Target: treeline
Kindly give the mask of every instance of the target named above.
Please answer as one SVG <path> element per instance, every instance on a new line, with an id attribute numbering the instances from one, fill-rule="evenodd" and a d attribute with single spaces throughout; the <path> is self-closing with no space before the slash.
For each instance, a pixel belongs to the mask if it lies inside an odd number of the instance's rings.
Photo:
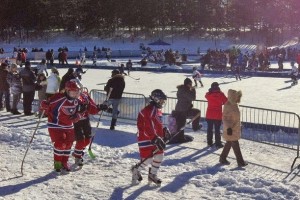
<path id="1" fill-rule="evenodd" d="M 175 33 L 200 34 L 210 32 L 216 35 L 222 33 L 226 33 L 232 36 L 246 32 L 258 32 L 266 36 L 282 34 L 288 31 L 299 31 L 300 17 L 300 5 L 299 0 L 186 0 L 26 0 L 1 0 L 1 5 L 0 18 L 1 28 L 0 32 L 2 40 L 7 40 L 13 37 L 23 36 L 35 33 L 39 36 L 47 35 L 47 32 L 57 30 L 67 31 L 78 35 L 87 34 L 91 34 L 99 36 L 106 36 L 110 34 L 114 34 L 120 30 L 126 30 L 130 33 L 137 33 L 141 32 L 151 34 L 158 30 Z"/>

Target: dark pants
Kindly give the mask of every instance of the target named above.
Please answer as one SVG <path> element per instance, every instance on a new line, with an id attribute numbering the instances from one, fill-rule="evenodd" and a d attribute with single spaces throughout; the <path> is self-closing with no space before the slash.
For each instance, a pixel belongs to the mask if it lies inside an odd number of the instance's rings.
<path id="1" fill-rule="evenodd" d="M 30 114 L 32 110 L 32 103 L 34 99 L 35 91 L 31 91 L 29 92 L 23 92 L 23 104 L 24 112 L 25 116 L 26 114 Z"/>
<path id="2" fill-rule="evenodd" d="M 2 99 L 3 101 L 3 94 L 5 97 L 5 102 L 6 110 L 9 111 L 10 111 L 10 92 L 8 91 L 0 91 L 0 108 L 3 108 L 3 104 Z"/>
<path id="3" fill-rule="evenodd" d="M 172 114 L 175 118 L 176 119 L 177 131 L 179 131 L 177 135 L 176 136 L 172 138 L 171 143 L 184 142 L 185 142 L 184 130 L 182 130 L 180 131 L 180 129 L 185 126 L 187 118 L 192 118 L 197 115 L 200 111 L 201 110 L 193 108 L 191 109 L 183 112 L 177 111 L 173 111 Z M 192 127 L 194 131 L 196 131 L 200 129 L 200 117 L 199 115 L 192 123 Z"/>
<path id="4" fill-rule="evenodd" d="M 227 141 L 220 156 L 220 161 L 224 162 L 226 159 L 230 151 L 231 147 L 232 147 L 237 160 L 237 164 L 240 166 L 241 166 L 245 165 L 245 161 L 244 160 L 240 149 L 239 142 L 237 141 Z"/>
<path id="5" fill-rule="evenodd" d="M 12 106 L 12 110 L 15 111 L 17 110 L 17 106 L 19 102 L 21 97 L 21 93 L 17 94 L 13 94 Z"/>
<path id="6" fill-rule="evenodd" d="M 212 145 L 213 143 L 213 127 L 215 131 L 215 141 L 216 145 L 220 145 L 221 143 L 220 127 L 221 127 L 222 120 L 208 119 L 206 119 L 208 125 L 207 130 L 207 143 L 208 145 Z"/>
<path id="7" fill-rule="evenodd" d="M 91 133 L 92 129 L 90 124 L 90 120 L 88 118 L 86 119 L 77 121 L 79 122 L 74 123 L 75 140 L 77 141 L 82 140 L 86 138 L 91 138 Z"/>

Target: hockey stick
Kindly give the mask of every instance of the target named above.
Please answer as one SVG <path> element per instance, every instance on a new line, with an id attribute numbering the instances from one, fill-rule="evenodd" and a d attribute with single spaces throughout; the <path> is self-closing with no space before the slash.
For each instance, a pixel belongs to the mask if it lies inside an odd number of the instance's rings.
<path id="1" fill-rule="evenodd" d="M 126 75 L 129 77 L 135 80 L 140 80 L 140 78 L 135 78 L 129 75 Z"/>
<path id="2" fill-rule="evenodd" d="M 173 135 L 165 141 L 166 145 L 168 143 L 182 131 L 186 126 L 186 125 L 190 124 L 196 119 L 199 117 L 200 117 L 201 112 L 200 112 L 196 115 L 181 128 Z M 133 167 L 136 168 L 136 169 L 142 165 L 146 160 L 154 156 L 159 150 L 157 147 L 150 155 L 142 160 Z"/>
<path id="3" fill-rule="evenodd" d="M 27 148 L 24 155 L 21 165 L 21 174 L 23 177 L 23 167 L 25 159 L 25 158 L 30 147 L 32 142 L 33 142 L 34 137 L 36 133 L 42 118 L 43 118 L 45 111 L 44 109 L 42 113 L 41 115 L 42 116 L 40 116 L 35 129 L 32 136 L 30 141 L 27 146 Z"/>
<path id="4" fill-rule="evenodd" d="M 96 157 L 93 153 L 91 149 L 92 144 L 95 136 L 95 133 L 92 137 L 91 141 L 89 145 L 88 152 L 89 156 L 93 159 Z M 99 115 L 99 116 L 96 127 L 97 129 L 99 126 L 100 122 L 103 112 L 103 110 L 102 110 Z M 105 100 L 106 101 L 108 100 L 110 96 L 113 89 L 114 88 L 110 88 L 109 92 Z"/>

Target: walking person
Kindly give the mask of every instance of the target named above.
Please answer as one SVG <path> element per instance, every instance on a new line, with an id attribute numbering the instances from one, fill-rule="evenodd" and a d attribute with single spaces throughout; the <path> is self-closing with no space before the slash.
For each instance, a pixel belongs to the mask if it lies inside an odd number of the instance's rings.
<path id="1" fill-rule="evenodd" d="M 10 91 L 12 95 L 12 101 L 11 112 L 13 115 L 17 115 L 22 114 L 18 111 L 17 106 L 20 100 L 22 91 L 22 83 L 20 75 L 16 64 L 12 64 L 7 79 L 10 86 Z"/>
<path id="2" fill-rule="evenodd" d="M 248 165 L 248 163 L 244 161 L 240 148 L 239 141 L 238 141 L 241 137 L 241 126 L 240 113 L 238 104 L 239 104 L 242 96 L 242 92 L 230 89 L 228 91 L 228 100 L 225 104 L 224 106 L 222 119 L 223 121 L 223 137 L 226 142 L 222 152 L 220 156 L 219 162 L 222 164 L 229 165 L 230 163 L 227 159 L 227 157 L 230 151 L 231 146 L 233 150 L 236 157 L 237 163 L 239 167 L 243 167 L 247 165 Z"/>
<path id="3" fill-rule="evenodd" d="M 221 142 L 220 127 L 221 127 L 222 119 L 222 105 L 223 105 L 227 102 L 227 98 L 221 90 L 220 91 L 219 85 L 216 81 L 211 84 L 211 87 L 207 93 L 206 92 L 205 98 L 207 99 L 208 103 L 206 115 L 207 127 L 207 145 L 212 147 L 213 143 L 213 128 L 215 132 L 215 144 L 217 148 L 221 148 L 224 146 Z"/>
<path id="4" fill-rule="evenodd" d="M 44 59 L 42 59 L 41 64 L 40 62 L 37 66 L 37 71 L 36 75 L 40 74 L 45 72 L 46 76 L 48 76 L 47 67 L 46 60 Z"/>
<path id="5" fill-rule="evenodd" d="M 29 115 L 33 115 L 35 113 L 32 113 L 32 103 L 34 99 L 35 91 L 35 87 L 36 77 L 34 73 L 31 69 L 31 65 L 30 61 L 26 61 L 25 64 L 25 68 L 20 71 L 20 75 L 22 80 L 23 85 L 22 89 L 23 93 L 23 101 L 24 115 L 29 116 Z"/>
<path id="6" fill-rule="evenodd" d="M 121 75 L 119 71 L 119 70 L 115 69 L 112 71 L 111 80 L 110 78 L 104 88 L 108 95 L 111 87 L 112 89 L 112 90 L 109 98 L 107 104 L 108 106 L 112 105 L 112 118 L 111 123 L 110 130 L 114 130 L 115 128 L 119 112 L 118 107 L 125 87 L 125 83 L 124 76 Z"/>
<path id="7" fill-rule="evenodd" d="M 140 157 L 144 162 L 137 167 L 137 164 L 131 168 L 132 174 L 132 182 L 137 183 L 142 181 L 141 170 L 146 168 L 147 166 L 151 164 L 148 175 L 148 181 L 160 185 L 162 180 L 156 176 L 163 160 L 164 156 L 164 150 L 166 146 L 164 139 L 166 130 L 163 125 L 161 118 L 161 109 L 166 101 L 167 97 L 162 90 L 156 89 L 151 92 L 150 98 L 151 100 L 149 104 L 139 112 L 137 120 L 137 126 L 138 130 L 137 137 L 139 149 Z M 153 156 L 153 152 L 157 149 L 158 150 Z"/>
<path id="8" fill-rule="evenodd" d="M 47 125 L 51 141 L 53 143 L 54 155 L 54 168 L 59 174 L 63 170 L 67 172 L 71 170 L 70 166 L 68 163 L 69 157 L 71 153 L 71 149 L 74 141 L 74 123 L 78 122 L 82 116 L 80 112 L 78 112 L 78 97 L 80 96 L 81 88 L 75 81 L 68 81 L 65 85 L 64 93 L 58 93 L 52 96 L 50 99 L 42 101 L 40 108 L 48 117 L 48 121 Z"/>
<path id="9" fill-rule="evenodd" d="M 10 101 L 10 92 L 9 88 L 10 88 L 8 81 L 8 76 L 9 72 L 8 71 L 8 67 L 7 63 L 1 63 L 0 70 L 0 110 L 4 110 L 3 104 L 2 99 L 3 101 L 3 94 L 5 98 L 5 104 L 6 110 L 7 112 L 11 112 Z"/>

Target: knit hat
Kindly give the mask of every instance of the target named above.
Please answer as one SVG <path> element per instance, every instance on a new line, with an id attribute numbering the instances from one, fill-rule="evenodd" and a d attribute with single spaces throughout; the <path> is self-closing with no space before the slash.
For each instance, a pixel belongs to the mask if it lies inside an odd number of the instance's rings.
<path id="1" fill-rule="evenodd" d="M 184 81 L 184 85 L 187 85 L 192 84 L 192 80 L 190 78 L 186 78 Z"/>

